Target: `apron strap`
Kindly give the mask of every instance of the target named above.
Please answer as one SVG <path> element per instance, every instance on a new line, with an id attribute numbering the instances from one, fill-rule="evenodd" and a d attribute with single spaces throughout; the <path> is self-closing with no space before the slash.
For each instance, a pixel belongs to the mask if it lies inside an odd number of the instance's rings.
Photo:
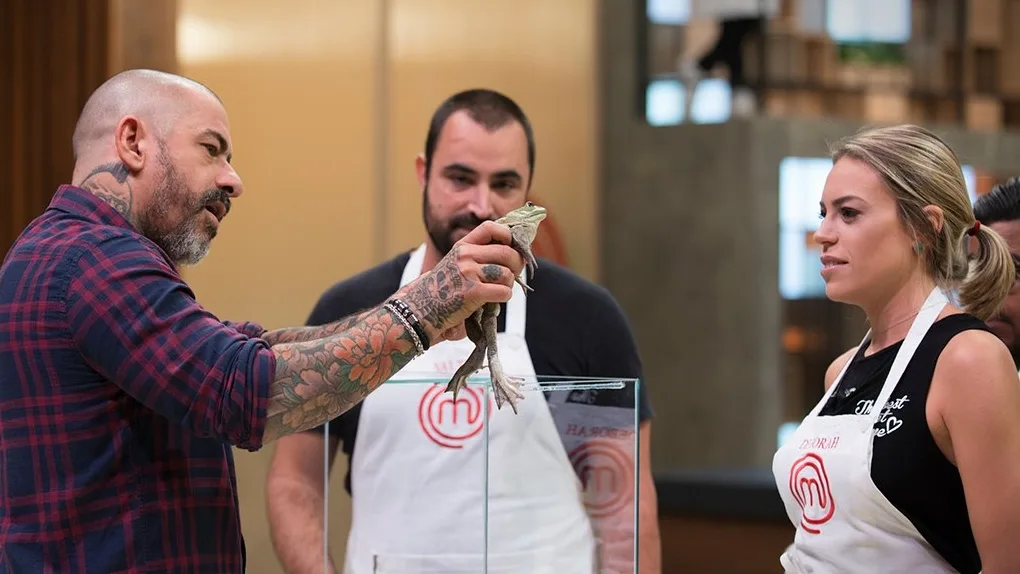
<path id="1" fill-rule="evenodd" d="M 904 372 L 915 351 L 928 331 L 948 302 L 947 298 L 940 288 L 936 287 L 930 294 L 913 322 L 900 348 L 897 353 L 889 373 L 870 413 L 871 418 L 874 419 L 873 424 L 879 420 L 884 407 Z"/>
<path id="2" fill-rule="evenodd" d="M 522 338 L 525 336 L 526 310 L 526 300 L 528 296 L 522 287 L 515 282 L 512 287 L 512 292 L 511 299 L 506 303 L 505 333 L 511 335 L 515 335 Z M 527 285 L 527 274 L 522 272 L 522 279 Z"/>
<path id="3" fill-rule="evenodd" d="M 408 261 L 403 271 L 399 287 L 403 287 L 418 277 L 421 273 L 423 265 L 426 248 L 425 243 L 422 243 L 416 250 L 412 252 Z"/>
<path id="4" fill-rule="evenodd" d="M 935 321 L 949 300 L 940 288 L 936 287 L 931 292 L 912 323 L 911 327 L 896 357 L 884 384 L 870 414 L 877 421 L 884 406 L 899 380 L 914 352 L 928 330 Z M 855 357 L 851 356 L 844 364 L 839 373 L 829 388 L 807 416 L 816 416 L 828 402 Z M 861 352 L 861 347 L 870 344 L 871 329 L 869 329 L 861 341 L 857 352 Z"/>
<path id="5" fill-rule="evenodd" d="M 859 344 L 857 350 L 846 360 L 837 376 L 827 390 L 823 393 L 823 397 L 816 404 L 807 416 L 812 417 L 817 416 L 821 409 L 826 405 L 837 388 L 839 383 L 850 366 L 856 354 L 860 352 L 864 346 L 868 345 L 870 340 L 871 330 L 869 329 Z"/>

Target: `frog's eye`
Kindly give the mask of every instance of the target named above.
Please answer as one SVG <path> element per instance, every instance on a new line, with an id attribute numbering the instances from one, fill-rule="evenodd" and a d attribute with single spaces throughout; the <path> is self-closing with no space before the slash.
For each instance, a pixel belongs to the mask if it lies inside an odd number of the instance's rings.
<path id="1" fill-rule="evenodd" d="M 528 201 L 526 204 L 527 207 L 534 207 L 534 206 L 533 202 Z"/>

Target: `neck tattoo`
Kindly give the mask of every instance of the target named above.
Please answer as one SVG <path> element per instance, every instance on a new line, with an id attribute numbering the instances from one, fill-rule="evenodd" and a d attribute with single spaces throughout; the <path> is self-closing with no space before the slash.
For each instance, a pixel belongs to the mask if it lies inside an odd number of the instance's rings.
<path id="1" fill-rule="evenodd" d="M 133 202 L 133 192 L 130 184 L 127 180 L 129 171 L 121 162 L 111 162 L 97 167 L 85 177 L 79 186 L 91 192 L 126 218 L 130 219 Z"/>

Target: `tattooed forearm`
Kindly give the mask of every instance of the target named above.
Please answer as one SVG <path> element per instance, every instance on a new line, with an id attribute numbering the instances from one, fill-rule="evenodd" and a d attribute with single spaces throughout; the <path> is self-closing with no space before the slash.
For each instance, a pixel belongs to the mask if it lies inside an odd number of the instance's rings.
<path id="1" fill-rule="evenodd" d="M 335 322 L 320 326 L 285 328 L 278 329 L 266 332 L 262 338 L 272 345 L 312 341 L 334 335 L 353 327 L 360 319 L 360 315 L 353 315 Z"/>
<path id="2" fill-rule="evenodd" d="M 471 288 L 474 282 L 464 277 L 456 263 L 459 247 L 455 247 L 448 256 L 444 257 L 436 267 L 413 284 L 404 298 L 424 323 L 428 324 L 433 330 L 438 331 L 451 327 L 447 323 L 451 317 L 462 308 L 464 301 L 463 293 Z"/>
<path id="3" fill-rule="evenodd" d="M 79 186 L 90 191 L 99 198 L 110 205 L 126 218 L 131 219 L 133 199 L 133 192 L 130 184 L 127 180 L 129 174 L 126 166 L 119 162 L 114 162 L 98 166 L 83 179 Z"/>
<path id="4" fill-rule="evenodd" d="M 313 428 L 335 418 L 363 399 L 413 359 L 416 354 L 415 344 L 402 323 L 382 306 L 358 315 L 348 327 L 322 339 L 273 346 L 277 361 L 276 380 L 271 384 L 267 424 L 264 434 L 264 442 Z"/>

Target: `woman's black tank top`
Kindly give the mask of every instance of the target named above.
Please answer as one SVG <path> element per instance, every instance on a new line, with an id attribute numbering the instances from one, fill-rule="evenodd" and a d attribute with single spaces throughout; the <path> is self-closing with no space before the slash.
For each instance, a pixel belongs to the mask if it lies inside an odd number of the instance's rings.
<path id="1" fill-rule="evenodd" d="M 875 427 L 871 476 L 874 483 L 892 505 L 907 517 L 922 536 L 946 561 L 962 574 L 979 574 L 981 565 L 969 518 L 960 475 L 957 468 L 948 461 L 936 444 L 926 421 L 925 406 L 938 357 L 952 337 L 965 330 L 976 329 L 988 331 L 986 324 L 972 315 L 961 313 L 944 317 L 933 324 L 920 343 L 891 395 Z M 902 345 L 902 341 L 867 357 L 863 356 L 865 345 L 856 352 L 848 369 L 819 415 L 866 414 L 877 398 L 898 351 Z"/>

